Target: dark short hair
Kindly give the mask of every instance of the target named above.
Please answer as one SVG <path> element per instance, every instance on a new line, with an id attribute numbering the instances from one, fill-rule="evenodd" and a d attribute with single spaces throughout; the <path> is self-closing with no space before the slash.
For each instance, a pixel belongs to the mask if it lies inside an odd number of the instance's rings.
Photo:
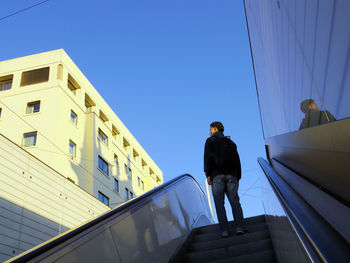
<path id="1" fill-rule="evenodd" d="M 224 127 L 222 123 L 218 121 L 214 121 L 216 122 L 212 122 L 210 125 L 210 127 L 216 128 L 219 130 L 217 131 L 224 132 Z"/>
<path id="2" fill-rule="evenodd" d="M 302 112 L 305 113 L 309 110 L 309 105 L 316 104 L 314 100 L 312 99 L 307 99 L 303 101 L 302 100 L 300 107 Z"/>

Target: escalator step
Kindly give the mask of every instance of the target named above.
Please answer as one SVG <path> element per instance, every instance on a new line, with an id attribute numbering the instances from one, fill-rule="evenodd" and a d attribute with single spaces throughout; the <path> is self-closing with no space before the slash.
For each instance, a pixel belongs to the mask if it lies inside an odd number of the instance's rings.
<path id="1" fill-rule="evenodd" d="M 219 239 L 206 241 L 202 242 L 195 242 L 191 244 L 190 249 L 192 251 L 200 251 L 210 249 L 226 247 L 248 243 L 256 241 L 261 240 L 269 239 L 269 232 L 266 230 L 262 230 L 264 231 L 260 231 L 251 233 L 247 233 L 243 235 L 239 236 L 235 235 L 228 238 L 225 238 L 219 237 Z"/>
<path id="2" fill-rule="evenodd" d="M 254 251 L 247 254 L 242 254 L 235 256 L 231 256 L 228 254 L 226 249 L 215 249 L 201 252 L 189 253 L 185 254 L 184 258 L 186 263 L 193 263 L 208 262 L 212 263 L 214 262 L 221 263 L 225 262 L 254 263 L 259 262 L 264 263 L 275 262 L 275 258 L 273 250 L 271 248 L 266 250 Z"/>
<path id="3" fill-rule="evenodd" d="M 247 225 L 255 224 L 266 223 L 265 216 L 255 216 L 257 217 L 252 217 L 244 219 L 244 224 Z M 217 224 L 212 224 L 214 225 L 209 225 L 201 227 L 197 229 L 197 233 L 205 233 L 215 231 L 219 231 L 219 225 Z M 234 221 L 230 221 L 229 224 L 232 229 L 234 229 L 235 225 Z"/>
<path id="4" fill-rule="evenodd" d="M 257 242 L 252 242 L 240 245 L 232 246 L 228 247 L 228 249 L 227 249 L 229 257 L 235 257 L 243 255 L 246 255 L 254 253 L 269 250 L 273 249 L 272 248 L 272 243 L 270 239 L 264 239 L 266 240 L 255 241 Z"/>
<path id="5" fill-rule="evenodd" d="M 225 248 L 218 248 L 220 249 L 215 249 L 197 252 L 187 253 L 184 256 L 185 262 L 202 262 L 213 261 L 227 258 L 228 256 L 227 252 Z"/>
<path id="6" fill-rule="evenodd" d="M 265 216 L 259 216 L 246 219 L 244 225 L 247 233 L 243 235 L 234 235 L 235 224 L 231 220 L 230 225 L 231 236 L 227 238 L 222 238 L 218 225 L 213 225 L 201 227 L 195 230 L 191 243 L 186 248 L 187 252 L 183 256 L 184 262 L 192 263 L 201 262 L 208 262 L 225 263 L 229 262 L 240 263 L 268 263 L 276 262 L 267 224 L 265 220 Z"/>
<path id="7" fill-rule="evenodd" d="M 203 234 L 215 232 L 219 232 L 220 230 L 218 225 L 215 227 L 209 227 L 201 228 L 196 230 L 196 234 Z M 260 226 L 267 226 L 266 222 L 251 222 L 250 224 L 246 223 L 244 224 L 245 228 L 250 229 L 252 229 L 252 231 L 257 228 L 259 229 Z M 230 229 L 233 230 L 235 229 L 235 224 L 230 223 L 229 226 Z"/>
<path id="8" fill-rule="evenodd" d="M 218 231 L 213 231 L 206 233 L 197 233 L 196 231 L 196 235 L 194 237 L 194 242 L 199 242 L 210 241 L 223 238 L 221 236 L 221 235 L 220 231 L 216 230 Z M 254 224 L 246 225 L 245 227 L 248 233 L 252 233 L 261 231 L 266 230 L 267 230 L 267 224 L 265 223 L 256 223 L 258 224 Z M 230 230 L 233 232 L 233 229 Z"/>
<path id="9" fill-rule="evenodd" d="M 275 258 L 274 251 L 272 250 L 265 250 L 267 251 L 256 252 L 258 253 L 253 253 L 248 255 L 244 255 L 236 257 L 232 257 L 220 260 L 206 261 L 208 263 L 273 263 L 277 262 Z M 191 263 L 195 263 L 195 261 L 190 262 L 190 261 L 187 262 Z"/>

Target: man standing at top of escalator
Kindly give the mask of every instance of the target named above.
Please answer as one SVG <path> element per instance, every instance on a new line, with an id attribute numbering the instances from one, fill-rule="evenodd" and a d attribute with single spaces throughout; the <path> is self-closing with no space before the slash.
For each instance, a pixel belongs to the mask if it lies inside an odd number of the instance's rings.
<path id="1" fill-rule="evenodd" d="M 314 100 L 312 99 L 305 99 L 307 100 L 303 100 L 300 106 L 301 110 L 305 115 L 303 119 L 299 129 L 311 128 L 312 127 L 319 125 L 328 123 L 336 120 L 335 118 L 329 111 L 325 110 L 320 110 L 318 106 Z"/>
<path id="2" fill-rule="evenodd" d="M 212 190 L 217 216 L 219 223 L 220 229 L 222 233 L 222 237 L 227 237 L 230 235 L 228 222 L 224 204 L 225 194 L 226 194 L 230 203 L 236 227 L 236 234 L 244 234 L 245 232 L 243 228 L 243 214 L 238 193 L 239 181 L 241 177 L 241 166 L 236 144 L 228 137 L 224 136 L 224 125 L 220 122 L 214 122 L 210 124 L 210 136 L 206 141 L 204 155 L 204 169 L 207 179 L 208 184 L 212 186 Z"/>

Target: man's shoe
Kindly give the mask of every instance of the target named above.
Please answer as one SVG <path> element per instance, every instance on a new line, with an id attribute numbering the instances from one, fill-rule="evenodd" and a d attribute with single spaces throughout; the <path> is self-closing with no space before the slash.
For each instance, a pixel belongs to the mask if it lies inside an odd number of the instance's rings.
<path id="1" fill-rule="evenodd" d="M 230 235 L 228 231 L 223 231 L 222 233 L 222 237 L 225 238 L 229 237 Z"/>
<path id="2" fill-rule="evenodd" d="M 236 229 L 236 233 L 235 231 L 236 235 L 242 235 L 246 233 L 246 231 L 241 227 L 237 227 Z"/>

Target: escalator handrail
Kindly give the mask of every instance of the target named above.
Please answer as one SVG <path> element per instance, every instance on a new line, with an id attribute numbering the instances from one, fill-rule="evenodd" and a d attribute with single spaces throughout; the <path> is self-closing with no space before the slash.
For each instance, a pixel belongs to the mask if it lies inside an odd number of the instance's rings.
<path id="1" fill-rule="evenodd" d="M 295 229 L 299 238 L 303 244 L 307 244 L 305 248 L 313 262 L 323 261 L 324 262 L 347 262 L 343 260 L 346 260 L 350 258 L 349 246 L 344 238 L 336 231 L 290 186 L 271 166 L 265 159 L 259 157 L 258 161 L 265 175 L 270 183 L 278 198 L 281 199 L 281 205 L 287 210 L 286 215 L 290 220 L 298 225 Z M 312 251 L 308 250 L 311 246 Z"/>
<path id="2" fill-rule="evenodd" d="M 189 174 L 184 174 L 174 178 L 167 182 L 155 188 L 136 198 L 131 200 L 124 204 L 109 211 L 104 214 L 97 217 L 62 234 L 32 248 L 22 254 L 8 260 L 15 263 L 26 262 L 45 252 L 66 241 L 80 233 L 111 217 L 116 216 L 118 217 L 128 212 L 141 203 L 144 203 L 150 201 L 152 197 L 167 189 L 173 185 L 185 179 L 191 178 L 197 185 L 201 192 L 205 195 L 203 191 L 194 177 Z"/>

